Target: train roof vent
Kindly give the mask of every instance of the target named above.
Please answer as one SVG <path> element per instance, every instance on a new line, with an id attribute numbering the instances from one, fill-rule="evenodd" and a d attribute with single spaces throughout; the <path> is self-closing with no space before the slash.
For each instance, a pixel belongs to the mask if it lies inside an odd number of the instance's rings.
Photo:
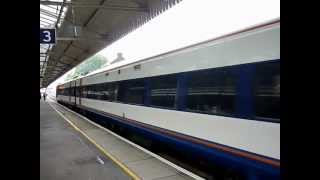
<path id="1" fill-rule="evenodd" d="M 136 65 L 134 66 L 134 70 L 140 70 L 141 68 L 141 64 Z"/>

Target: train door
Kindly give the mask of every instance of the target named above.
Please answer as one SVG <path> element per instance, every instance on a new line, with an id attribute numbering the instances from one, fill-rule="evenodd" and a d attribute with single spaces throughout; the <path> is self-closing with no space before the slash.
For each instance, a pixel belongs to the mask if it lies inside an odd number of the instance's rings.
<path id="1" fill-rule="evenodd" d="M 80 106 L 81 105 L 82 105 L 81 101 L 82 95 L 82 79 L 80 79 L 79 82 L 79 102 L 78 100 Z"/>
<path id="2" fill-rule="evenodd" d="M 70 83 L 73 84 L 72 89 L 71 99 L 71 103 L 74 105 L 76 105 L 76 96 L 75 98 L 76 94 L 76 81 L 74 81 Z"/>
<path id="3" fill-rule="evenodd" d="M 75 80 L 74 83 L 74 103 L 76 107 L 77 105 L 77 99 L 78 93 L 77 95 L 78 91 L 77 93 L 78 89 L 77 84 L 77 80 Z"/>
<path id="4" fill-rule="evenodd" d="M 70 81 L 68 90 L 69 100 L 69 104 L 71 104 L 72 88 L 71 82 Z"/>
<path id="5" fill-rule="evenodd" d="M 76 100 L 75 98 L 76 105 L 81 105 L 81 79 L 77 80 L 76 81 L 76 98 L 75 96 Z"/>

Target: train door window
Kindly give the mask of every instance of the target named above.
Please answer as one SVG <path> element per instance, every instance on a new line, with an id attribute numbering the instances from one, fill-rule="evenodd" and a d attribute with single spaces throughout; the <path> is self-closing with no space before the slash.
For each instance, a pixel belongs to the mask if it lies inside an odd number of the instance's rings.
<path id="1" fill-rule="evenodd" d="M 80 87 L 78 85 L 76 88 L 76 97 L 80 97 Z"/>
<path id="2" fill-rule="evenodd" d="M 71 92 L 71 88 L 69 86 L 66 90 L 66 96 L 70 96 L 71 95 L 70 90 Z"/>
<path id="3" fill-rule="evenodd" d="M 139 79 L 137 80 L 133 80 L 121 81 L 119 85 L 119 101 L 121 102 L 133 104 L 143 104 L 144 92 L 145 87 L 144 86 L 144 81 L 143 79 Z"/>
<path id="4" fill-rule="evenodd" d="M 277 122 L 280 122 L 280 62 L 269 62 L 267 63 L 261 63 L 257 65 L 256 69 L 256 73 L 254 85 L 255 114 L 255 117 Z"/>
<path id="5" fill-rule="evenodd" d="M 81 88 L 81 92 L 82 98 L 87 98 L 87 86 L 82 86 Z"/>
<path id="6" fill-rule="evenodd" d="M 61 94 L 65 96 L 66 96 L 66 93 L 67 89 L 65 87 L 63 90 L 62 88 L 62 93 Z"/>
<path id="7" fill-rule="evenodd" d="M 218 68 L 220 69 L 203 70 L 191 73 L 188 86 L 187 99 L 187 110 L 195 112 L 211 114 L 224 115 L 231 116 L 235 111 L 235 106 L 236 84 L 236 77 L 233 70 L 230 68 Z"/>
<path id="8" fill-rule="evenodd" d="M 156 107 L 175 108 L 175 100 L 177 88 L 177 79 L 176 75 L 166 75 L 164 76 L 160 76 L 151 78 L 150 91 L 151 89 L 151 96 L 150 101 L 151 99 L 151 105 Z"/>
<path id="9" fill-rule="evenodd" d="M 69 90 L 67 92 L 67 96 L 72 96 L 72 92 L 71 94 L 72 88 L 70 87 L 66 90 Z"/>

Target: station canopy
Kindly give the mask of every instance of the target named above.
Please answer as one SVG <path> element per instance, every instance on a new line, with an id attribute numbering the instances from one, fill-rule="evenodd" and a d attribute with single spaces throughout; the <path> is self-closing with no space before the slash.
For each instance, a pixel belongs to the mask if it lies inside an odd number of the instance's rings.
<path id="1" fill-rule="evenodd" d="M 46 0 L 40 0 L 40 28 L 55 28 L 57 40 L 55 44 L 40 44 L 40 87 L 46 87 L 55 80 L 62 75 L 94 54 L 101 50 L 113 42 L 126 35 L 132 31 L 181 1 L 183 0 L 89 0 L 54 0 L 50 1 Z"/>

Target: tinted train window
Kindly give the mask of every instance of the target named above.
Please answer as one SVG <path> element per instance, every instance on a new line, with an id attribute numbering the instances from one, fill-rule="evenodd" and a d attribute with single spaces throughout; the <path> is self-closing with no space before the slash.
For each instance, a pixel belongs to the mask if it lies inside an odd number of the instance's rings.
<path id="1" fill-rule="evenodd" d="M 99 84 L 95 85 L 95 98 L 100 100 L 113 101 L 115 100 L 115 84 L 113 83 L 102 83 L 104 84 Z"/>
<path id="2" fill-rule="evenodd" d="M 95 99 L 95 86 L 94 85 L 91 85 L 87 86 L 87 98 Z"/>
<path id="3" fill-rule="evenodd" d="M 81 94 L 83 98 L 87 98 L 87 86 L 82 86 L 81 89 Z"/>
<path id="4" fill-rule="evenodd" d="M 212 114 L 228 115 L 232 115 L 235 111 L 235 106 L 236 84 L 236 77 L 232 68 L 226 68 L 222 69 L 216 69 L 200 71 L 191 73 L 189 79 L 187 97 L 187 110 L 196 112 Z"/>
<path id="5" fill-rule="evenodd" d="M 155 77 L 151 78 L 151 104 L 152 106 L 156 106 L 170 108 L 174 108 L 175 106 L 175 99 L 177 88 L 177 80 L 176 75 L 165 75 L 167 76 L 163 76 Z"/>
<path id="6" fill-rule="evenodd" d="M 105 83 L 104 86 L 103 95 L 104 93 L 104 100 L 110 101 L 114 101 L 116 100 L 117 92 L 116 83 Z"/>
<path id="7" fill-rule="evenodd" d="M 118 101 L 126 103 L 139 104 L 143 104 L 144 92 L 144 81 L 142 80 L 129 80 L 127 81 L 123 81 L 119 83 L 119 88 Z"/>
<path id="8" fill-rule="evenodd" d="M 66 88 L 65 90 L 65 94 L 66 96 L 70 96 L 70 88 Z"/>
<path id="9" fill-rule="evenodd" d="M 71 96 L 71 88 L 67 88 L 66 91 L 66 96 Z"/>
<path id="10" fill-rule="evenodd" d="M 255 107 L 255 113 L 256 117 L 261 118 L 272 118 L 269 120 L 280 121 L 280 62 L 270 62 L 268 63 L 262 63 L 257 65 L 256 72 L 254 87 Z"/>

